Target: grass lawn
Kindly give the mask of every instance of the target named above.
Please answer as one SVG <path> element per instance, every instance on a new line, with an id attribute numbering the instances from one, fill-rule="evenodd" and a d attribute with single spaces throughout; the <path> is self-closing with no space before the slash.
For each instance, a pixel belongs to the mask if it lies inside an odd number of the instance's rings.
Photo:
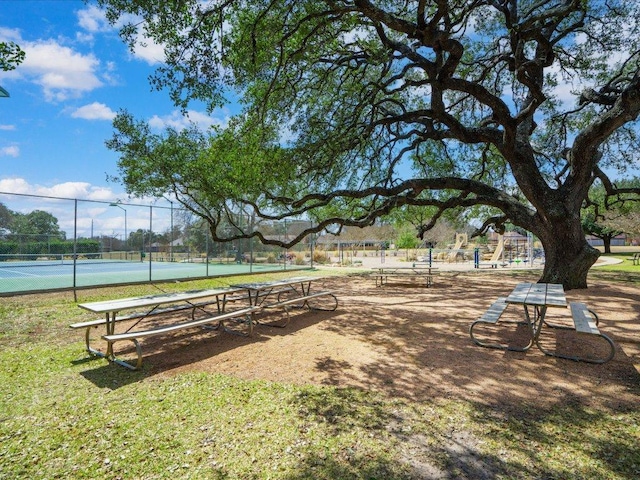
<path id="1" fill-rule="evenodd" d="M 387 398 L 375 392 L 348 388 L 301 386 L 261 381 L 247 381 L 224 375 L 195 372 L 147 378 L 145 371 L 131 372 L 98 359 L 86 359 L 82 335 L 68 328 L 68 324 L 87 317 L 68 293 L 4 298 L 0 306 L 0 479 L 82 478 L 93 479 L 396 479 L 426 478 L 575 479 L 640 479 L 640 409 L 603 411 L 570 402 L 545 413 L 525 405 L 517 412 L 489 408 L 451 398 L 412 401 Z M 86 301 L 150 293 L 150 286 L 108 288 L 92 291 L 82 297 Z M 219 280 L 181 283 L 176 290 L 220 286 Z M 598 270 L 600 279 L 611 274 Z M 619 270 L 612 281 L 626 272 Z"/>

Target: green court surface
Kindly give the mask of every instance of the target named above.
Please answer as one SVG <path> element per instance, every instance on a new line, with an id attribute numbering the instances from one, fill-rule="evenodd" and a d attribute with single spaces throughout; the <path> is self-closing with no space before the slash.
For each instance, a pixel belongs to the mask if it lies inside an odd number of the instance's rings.
<path id="1" fill-rule="evenodd" d="M 147 282 L 222 276 L 275 271 L 281 271 L 287 268 L 282 263 L 277 264 L 195 263 L 161 262 L 86 263 L 80 262 L 76 264 L 36 264 L 32 261 L 28 266 L 6 262 L 0 262 L 0 294 L 8 294 L 34 291 L 109 285 L 114 284 Z"/>

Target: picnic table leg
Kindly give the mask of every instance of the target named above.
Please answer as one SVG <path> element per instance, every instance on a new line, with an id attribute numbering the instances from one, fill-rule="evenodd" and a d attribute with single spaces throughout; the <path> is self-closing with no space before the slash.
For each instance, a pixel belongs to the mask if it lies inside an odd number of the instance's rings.
<path id="1" fill-rule="evenodd" d="M 331 293 L 326 294 L 328 295 L 323 295 L 333 299 L 332 304 L 331 304 L 327 307 L 315 307 L 309 304 L 309 301 L 306 301 L 305 303 L 307 307 L 310 311 L 334 311 L 337 309 L 338 305 L 338 301 L 337 297 L 333 294 Z"/>
<path id="2" fill-rule="evenodd" d="M 596 335 L 604 340 L 608 347 L 608 354 L 603 358 L 595 358 L 583 357 L 576 355 L 567 355 L 547 350 L 536 340 L 536 344 L 542 353 L 548 356 L 582 362 L 597 364 L 604 364 L 613 358 L 615 354 L 615 346 L 612 340 L 607 336 L 603 334 Z"/>
<path id="3" fill-rule="evenodd" d="M 135 366 L 123 360 L 118 358 L 112 353 L 112 356 L 110 357 L 110 361 L 126 368 L 133 371 L 138 370 L 142 367 L 142 353 L 140 344 L 135 338 L 130 340 L 133 342 L 136 349 L 137 358 Z M 108 343 L 112 346 L 111 342 Z"/>
<path id="4" fill-rule="evenodd" d="M 480 346 L 484 347 L 510 351 L 524 352 L 529 350 L 533 344 L 533 335 L 531 335 L 527 344 L 522 347 L 507 345 L 499 343 L 492 343 L 478 339 L 474 334 L 474 328 L 481 324 L 489 325 L 495 327 L 498 323 L 500 317 L 504 308 L 504 303 L 499 305 L 497 301 L 489 310 L 490 312 L 496 306 L 499 310 L 496 317 L 492 314 L 490 319 L 485 319 L 481 318 L 475 321 L 470 325 L 469 332 L 471 338 L 474 343 Z M 518 324 L 526 324 L 531 333 L 531 323 L 529 313 L 525 305 L 525 322 L 518 322 Z M 504 302 L 504 299 L 498 299 L 501 300 Z"/>
<path id="5" fill-rule="evenodd" d="M 535 342 L 536 330 L 536 322 L 538 318 L 538 310 L 534 309 L 533 315 L 531 315 L 527 306 L 528 305 L 524 305 L 525 321 L 523 322 L 517 322 L 520 324 L 525 324 L 529 330 L 530 336 L 529 340 L 526 346 L 519 348 L 509 348 L 509 350 L 516 351 L 526 352 L 532 347 Z"/>
<path id="6" fill-rule="evenodd" d="M 97 356 L 98 357 L 105 358 L 107 355 L 104 353 L 91 347 L 91 329 L 97 327 L 92 326 L 88 326 L 87 328 L 86 326 L 85 339 L 85 343 L 87 352 L 91 355 Z"/>
<path id="7" fill-rule="evenodd" d="M 302 296 L 305 297 L 309 295 L 311 287 L 311 283 L 310 281 L 306 283 L 306 287 L 305 289 L 305 284 L 303 281 L 301 284 Z M 302 308 L 307 307 L 310 311 L 311 309 L 306 299 L 303 304 L 299 307 Z"/>
<path id="8" fill-rule="evenodd" d="M 246 337 L 251 337 L 254 329 L 254 325 L 258 323 L 255 319 L 253 311 L 244 315 L 245 320 L 236 323 L 241 323 L 245 325 L 248 331 L 244 332 L 239 332 L 235 330 L 226 328 L 224 321 L 220 321 L 219 326 L 221 326 L 224 331 L 231 334 Z"/>
<path id="9" fill-rule="evenodd" d="M 259 298 L 259 291 L 257 290 L 256 289 L 255 300 L 252 298 L 252 290 L 250 289 L 247 290 L 248 294 L 248 297 L 250 305 L 251 306 L 258 306 Z"/>
<path id="10" fill-rule="evenodd" d="M 115 333 L 115 321 L 117 312 L 111 312 L 113 313 L 106 312 L 106 334 L 111 335 Z M 113 353 L 113 345 L 111 342 L 107 342 L 106 358 L 112 360 L 114 356 Z"/>
<path id="11" fill-rule="evenodd" d="M 525 321 L 530 333 L 530 339 L 528 345 L 522 349 L 517 351 L 528 351 L 537 341 L 540 332 L 540 328 L 546 311 L 546 307 L 538 308 L 540 307 L 534 307 L 533 313 L 531 314 L 527 305 L 524 305 Z"/>
<path id="12" fill-rule="evenodd" d="M 311 281 L 306 282 L 302 281 L 300 283 L 301 290 L 299 292 L 295 286 L 291 286 L 288 290 L 278 292 L 277 302 L 280 302 L 288 298 L 292 291 L 296 298 L 299 297 L 302 299 L 305 299 L 303 303 L 295 308 L 300 308 L 309 307 L 305 298 L 310 294 L 311 285 Z"/>

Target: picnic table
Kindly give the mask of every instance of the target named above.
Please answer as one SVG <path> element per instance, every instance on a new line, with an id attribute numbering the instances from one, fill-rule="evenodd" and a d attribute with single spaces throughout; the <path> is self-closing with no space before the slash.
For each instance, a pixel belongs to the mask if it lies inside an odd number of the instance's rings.
<path id="1" fill-rule="evenodd" d="M 413 279 L 424 280 L 427 288 L 433 285 L 433 277 L 436 273 L 437 267 L 435 267 L 424 265 L 413 265 L 393 266 L 387 266 L 371 267 L 374 271 L 374 276 L 376 287 L 381 287 L 388 283 L 389 278 L 402 279 L 402 280 Z"/>
<path id="2" fill-rule="evenodd" d="M 270 281 L 234 284 L 230 287 L 245 291 L 250 307 L 258 307 L 262 309 L 282 308 L 286 315 L 285 324 L 269 323 L 270 326 L 285 327 L 290 321 L 289 312 L 291 308 L 306 308 L 314 310 L 336 311 L 339 302 L 332 291 L 324 290 L 312 292 L 312 285 L 324 281 L 327 277 L 311 276 L 300 276 L 285 279 Z M 323 297 L 328 298 L 330 303 L 325 307 L 313 305 L 309 301 Z"/>
<path id="3" fill-rule="evenodd" d="M 243 318 L 251 331 L 252 326 L 251 315 L 257 308 L 247 308 L 225 313 L 225 307 L 228 297 L 242 290 L 231 288 L 185 291 L 116 299 L 78 304 L 79 307 L 105 317 L 94 320 L 70 325 L 74 329 L 86 328 L 85 339 L 87 352 L 91 355 L 107 358 L 108 360 L 133 370 L 140 368 L 142 361 L 141 349 L 138 339 L 165 334 L 178 330 L 203 326 L 213 329 L 224 327 L 224 321 Z M 173 313 L 184 310 L 191 310 L 191 316 L 189 320 L 160 327 L 141 330 L 133 330 L 140 322 L 152 316 Z M 116 357 L 113 348 L 114 342 L 128 339 L 134 343 L 138 356 L 137 365 L 132 365 Z M 106 353 L 91 347 L 90 330 L 103 326 L 105 332 L 102 338 L 107 341 Z M 116 333 L 116 326 L 126 321 L 134 321 L 124 332 Z M 196 312 L 205 313 L 204 318 L 196 319 Z M 137 311 L 128 315 L 119 315 L 122 311 Z"/>
<path id="4" fill-rule="evenodd" d="M 615 348 L 611 339 L 600 332 L 597 325 L 599 320 L 597 314 L 581 302 L 572 302 L 568 304 L 562 285 L 543 283 L 519 283 L 508 296 L 498 298 L 480 318 L 471 324 L 469 332 L 472 340 L 480 346 L 522 352 L 529 350 L 534 344 L 546 355 L 562 358 L 593 363 L 604 363 L 614 357 Z M 608 354 L 601 358 L 584 357 L 573 355 L 568 355 L 549 350 L 543 347 L 540 342 L 540 335 L 544 326 L 551 328 L 575 330 L 578 334 L 585 334 L 594 335 L 604 340 L 608 348 Z M 509 305 L 522 306 L 524 313 L 524 323 L 527 327 L 529 334 L 528 343 L 524 346 L 514 346 L 480 340 L 473 334 L 474 327 L 484 324 L 497 324 L 499 320 Z M 569 305 L 574 327 L 552 324 L 546 321 L 547 308 L 565 308 Z"/>

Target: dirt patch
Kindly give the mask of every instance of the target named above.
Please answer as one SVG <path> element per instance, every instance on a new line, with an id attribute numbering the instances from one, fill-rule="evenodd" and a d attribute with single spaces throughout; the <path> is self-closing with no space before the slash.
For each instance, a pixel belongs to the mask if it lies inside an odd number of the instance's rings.
<path id="1" fill-rule="evenodd" d="M 393 284 L 378 288 L 371 277 L 330 277 L 324 287 L 337 291 L 339 306 L 335 312 L 292 313 L 291 324 L 284 329 L 259 324 L 249 339 L 220 332 L 186 333 L 170 341 L 157 338 L 147 340 L 143 346 L 146 364 L 151 376 L 164 376 L 191 370 L 222 373 L 249 379 L 261 379 L 281 382 L 355 387 L 377 391 L 391 397 L 418 399 L 456 398 L 504 408 L 515 407 L 523 402 L 549 406 L 573 400 L 584 405 L 614 409 L 637 405 L 640 380 L 640 293 L 632 285 L 595 283 L 588 289 L 567 292 L 568 300 L 585 302 L 600 315 L 600 330 L 616 342 L 615 358 L 602 366 L 544 356 L 536 347 L 525 353 L 489 349 L 476 346 L 469 338 L 469 325 L 499 296 L 506 296 L 519 281 L 536 281 L 535 275 L 506 276 L 499 273 L 449 272 L 438 276 L 433 287 Z M 570 352 L 599 348 L 596 339 L 572 332 L 549 330 L 543 333 L 547 347 Z M 522 344 L 526 333 L 514 323 L 499 332 L 503 341 Z M 570 322 L 568 310 L 550 311 L 549 317 L 558 322 Z M 508 316 L 517 317 L 522 311 L 509 306 Z"/>

